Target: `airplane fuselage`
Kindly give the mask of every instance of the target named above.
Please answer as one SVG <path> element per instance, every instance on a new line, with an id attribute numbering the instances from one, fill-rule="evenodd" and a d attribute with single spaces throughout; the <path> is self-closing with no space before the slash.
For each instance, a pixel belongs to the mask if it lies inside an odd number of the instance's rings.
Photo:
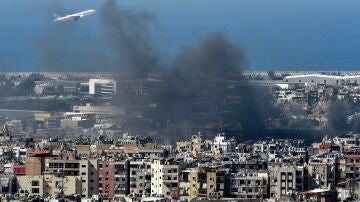
<path id="1" fill-rule="evenodd" d="M 54 22 L 60 22 L 73 20 L 77 20 L 81 18 L 83 18 L 89 15 L 95 14 L 97 12 L 94 10 L 89 10 L 85 11 L 69 15 L 63 16 L 57 16 L 54 20 Z"/>

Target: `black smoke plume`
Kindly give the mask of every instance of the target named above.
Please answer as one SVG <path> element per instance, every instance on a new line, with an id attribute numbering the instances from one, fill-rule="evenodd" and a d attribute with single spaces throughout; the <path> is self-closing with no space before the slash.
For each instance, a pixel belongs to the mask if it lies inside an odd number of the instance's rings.
<path id="1" fill-rule="evenodd" d="M 326 134 L 332 136 L 336 136 L 343 135 L 349 130 L 349 126 L 347 122 L 348 111 L 348 107 L 344 102 L 340 101 L 337 101 L 332 103 L 328 106 L 326 110 L 326 114 L 327 122 L 324 128 L 325 135 Z"/>
<path id="2" fill-rule="evenodd" d="M 154 16 L 146 12 L 130 10 L 122 7 L 114 0 L 106 0 L 100 10 L 99 15 L 101 24 L 102 38 L 97 38 L 90 34 L 81 38 L 80 45 L 75 46 L 70 35 L 77 32 L 77 22 L 59 24 L 48 29 L 47 36 L 40 41 L 40 64 L 46 68 L 53 68 L 57 71 L 63 71 L 71 69 L 78 71 L 114 71 L 124 73 L 131 73 L 141 78 L 145 78 L 149 73 L 162 72 L 161 85 L 152 92 L 149 98 L 140 102 L 140 109 L 144 110 L 149 103 L 156 103 L 158 107 L 150 113 L 146 114 L 146 118 L 167 126 L 185 124 L 194 126 L 196 131 L 213 126 L 224 129 L 233 128 L 250 137 L 261 136 L 265 128 L 264 123 L 269 119 L 280 115 L 279 109 L 274 105 L 271 93 L 267 87 L 255 87 L 242 77 L 242 71 L 250 65 L 243 48 L 235 44 L 223 32 L 212 32 L 201 38 L 198 43 L 185 46 L 173 60 L 167 64 L 160 64 L 161 59 L 159 52 L 151 43 L 155 20 Z M 135 108 L 132 101 L 123 102 L 131 96 L 119 96 L 117 102 L 126 103 L 126 108 Z"/>
<path id="3" fill-rule="evenodd" d="M 244 136 L 252 135 L 252 137 L 261 136 L 265 128 L 265 121 L 271 117 L 278 117 L 281 111 L 274 105 L 272 95 L 267 87 L 255 86 L 242 77 L 242 71 L 248 67 L 248 61 L 244 50 L 230 40 L 224 33 L 218 32 L 206 34 L 197 44 L 184 47 L 177 57 L 173 61 L 168 70 L 164 79 L 164 84 L 159 92 L 155 93 L 155 98 L 158 102 L 162 116 L 175 122 L 190 121 L 198 126 L 206 120 L 202 127 L 207 127 L 213 123 L 220 123 L 224 130 L 231 127 Z M 193 119 L 190 117 L 201 117 L 202 120 Z M 201 114 L 207 114 L 203 118 Z M 201 128 L 195 128 L 195 130 L 201 130 Z"/>
<path id="4" fill-rule="evenodd" d="M 105 41 L 111 51 L 111 63 L 113 67 L 118 68 L 125 72 L 143 75 L 154 71 L 159 71 L 159 58 L 158 54 L 151 45 L 151 33 L 155 21 L 154 16 L 147 12 L 143 11 L 134 11 L 128 10 L 120 6 L 118 6 L 115 0 L 106 0 L 100 11 L 100 16 L 104 31 Z"/>

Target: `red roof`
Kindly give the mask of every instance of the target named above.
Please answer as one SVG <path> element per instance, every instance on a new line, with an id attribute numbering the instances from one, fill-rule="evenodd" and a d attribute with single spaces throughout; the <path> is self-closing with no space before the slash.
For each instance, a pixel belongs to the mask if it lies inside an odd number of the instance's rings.
<path id="1" fill-rule="evenodd" d="M 14 166 L 13 169 L 13 173 L 17 175 L 25 175 L 26 171 L 25 166 Z"/>
<path id="2" fill-rule="evenodd" d="M 34 138 L 45 138 L 43 137 L 47 136 L 48 133 L 44 132 L 39 132 L 41 133 L 36 133 L 31 136 Z"/>
<path id="3" fill-rule="evenodd" d="M 344 157 L 347 158 L 360 158 L 360 155 L 358 154 L 345 154 Z"/>
<path id="4" fill-rule="evenodd" d="M 28 151 L 27 154 L 38 155 L 46 155 L 50 154 L 50 151 Z"/>
<path id="5" fill-rule="evenodd" d="M 325 150 L 326 150 L 331 148 L 331 144 L 322 144 L 318 146 L 320 147 L 318 148 Z"/>

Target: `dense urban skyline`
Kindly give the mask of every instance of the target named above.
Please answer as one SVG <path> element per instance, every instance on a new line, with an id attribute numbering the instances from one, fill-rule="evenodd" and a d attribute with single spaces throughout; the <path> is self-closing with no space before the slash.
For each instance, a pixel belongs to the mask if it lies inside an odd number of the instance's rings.
<path id="1" fill-rule="evenodd" d="M 356 0 L 343 1 L 235 0 L 187 0 L 1 0 L 0 8 L 0 201 L 27 202 L 183 202 L 210 201 L 269 202 L 341 202 L 360 201 L 360 67 L 360 29 L 358 23 L 360 2 Z"/>

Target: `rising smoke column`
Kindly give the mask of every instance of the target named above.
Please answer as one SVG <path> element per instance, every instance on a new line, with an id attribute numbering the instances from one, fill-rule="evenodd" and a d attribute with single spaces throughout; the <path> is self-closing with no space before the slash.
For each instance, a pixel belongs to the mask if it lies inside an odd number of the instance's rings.
<path id="1" fill-rule="evenodd" d="M 154 16 L 147 12 L 127 9 L 121 6 L 114 0 L 106 0 L 102 5 L 97 15 L 90 17 L 99 17 L 100 22 L 99 33 L 95 34 L 88 31 L 86 26 L 95 26 L 87 24 L 82 20 L 59 23 L 54 23 L 50 22 L 44 25 L 44 35 L 35 40 L 36 47 L 39 51 L 38 55 L 39 59 L 40 69 L 44 71 L 108 71 L 126 73 L 132 73 L 145 76 L 150 72 L 159 70 L 159 58 L 158 54 L 151 44 L 151 33 L 154 28 L 155 20 Z M 57 4 L 55 10 L 63 10 L 61 5 Z"/>
<path id="2" fill-rule="evenodd" d="M 163 87 L 155 95 L 162 110 L 163 117 L 165 117 L 176 122 L 189 120 L 191 114 L 202 112 L 215 117 L 205 117 L 210 120 L 221 121 L 226 126 L 241 128 L 245 135 L 257 135 L 261 136 L 264 129 L 264 123 L 269 117 L 278 116 L 280 112 L 276 106 L 272 103 L 273 98 L 268 88 L 255 86 L 251 84 L 241 76 L 244 69 L 248 67 L 248 62 L 244 49 L 232 42 L 223 32 L 213 32 L 204 36 L 198 43 L 184 47 L 174 60 L 166 73 Z"/>
<path id="3" fill-rule="evenodd" d="M 158 54 L 152 46 L 151 43 L 151 31 L 155 21 L 154 16 L 147 12 L 143 11 L 138 11 L 128 10 L 120 6 L 118 6 L 115 0 L 106 0 L 100 11 L 102 25 L 104 29 L 104 35 L 106 38 L 105 44 L 109 46 L 112 53 L 111 56 L 112 56 L 111 60 L 114 67 L 122 69 L 125 72 L 143 75 L 155 71 L 159 71 L 159 58 Z"/>
<path id="4" fill-rule="evenodd" d="M 124 8 L 114 0 L 106 0 L 99 11 L 101 37 L 97 38 L 90 34 L 82 38 L 78 45 L 69 35 L 78 31 L 76 22 L 71 22 L 64 24 L 60 23 L 48 30 L 45 38 L 40 41 L 40 64 L 48 68 L 54 67 L 58 72 L 76 68 L 77 71 L 115 71 L 123 73 L 132 73 L 142 78 L 153 72 L 162 72 L 164 76 L 161 87 L 152 92 L 151 101 L 158 103 L 158 110 L 156 115 L 164 124 L 168 120 L 175 124 L 183 121 L 192 122 L 191 114 L 207 113 L 206 121 L 223 121 L 225 126 L 229 125 L 242 128 L 245 134 L 254 135 L 261 135 L 264 129 L 264 122 L 270 117 L 278 116 L 279 112 L 272 102 L 271 92 L 265 87 L 254 87 L 241 77 L 242 71 L 250 65 L 243 48 L 234 43 L 223 32 L 212 32 L 205 35 L 196 43 L 185 46 L 169 64 L 160 65 L 161 58 L 157 49 L 153 47 L 151 41 L 155 20 L 154 16 L 144 11 L 135 11 Z M 144 102 L 144 109 L 148 103 Z"/>
<path id="5" fill-rule="evenodd" d="M 202 96 L 207 96 L 212 101 L 217 102 L 224 98 L 224 91 L 220 90 L 220 86 L 210 86 L 221 80 L 240 73 L 242 69 L 246 66 L 247 62 L 245 55 L 240 48 L 231 43 L 223 33 L 210 33 L 205 36 L 196 44 L 184 47 L 171 63 L 167 69 L 162 87 L 155 95 L 154 99 L 158 101 L 165 116 L 171 119 L 179 119 L 188 118 L 190 113 L 199 110 L 196 101 Z"/>
<path id="6" fill-rule="evenodd" d="M 347 113 L 348 107 L 344 102 L 340 101 L 335 101 L 337 102 L 330 103 L 330 104 L 326 109 L 326 114 L 327 122 L 324 128 L 324 133 L 331 136 L 337 136 L 342 135 L 348 131 L 349 127 L 348 123 L 347 122 L 347 118 L 348 114 Z"/>

